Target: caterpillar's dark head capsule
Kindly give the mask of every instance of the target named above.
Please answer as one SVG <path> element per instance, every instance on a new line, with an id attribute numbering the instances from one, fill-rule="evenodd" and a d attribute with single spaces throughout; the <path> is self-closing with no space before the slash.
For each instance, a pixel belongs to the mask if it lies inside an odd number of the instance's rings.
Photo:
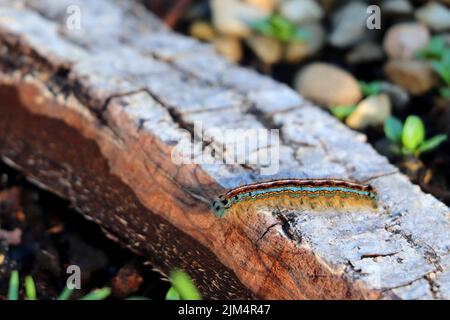
<path id="1" fill-rule="evenodd" d="M 214 200 L 212 203 L 211 209 L 216 216 L 219 217 L 223 217 L 226 213 L 226 212 L 230 205 L 230 203 L 223 195 L 214 199 Z"/>

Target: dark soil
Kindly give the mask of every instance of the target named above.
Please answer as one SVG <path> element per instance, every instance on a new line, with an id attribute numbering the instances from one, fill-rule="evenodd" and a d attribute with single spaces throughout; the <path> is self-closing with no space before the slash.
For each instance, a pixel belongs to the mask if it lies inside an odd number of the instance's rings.
<path id="1" fill-rule="evenodd" d="M 144 259 L 129 252 L 107 238 L 96 224 L 85 219 L 81 214 L 70 208 L 69 203 L 49 193 L 39 189 L 27 182 L 21 174 L 0 163 L 0 225 L 3 230 L 12 230 L 19 229 L 22 234 L 19 245 L 7 245 L 5 240 L 1 241 L 0 252 L 3 261 L 0 265 L 0 300 L 5 299 L 8 289 L 9 275 L 12 270 L 19 270 L 21 280 L 27 275 L 31 275 L 36 283 L 38 299 L 51 299 L 57 297 L 64 287 L 68 276 L 66 272 L 68 265 L 78 265 L 81 269 L 81 290 L 74 291 L 73 298 L 79 297 L 97 288 L 108 287 L 112 288 L 112 298 L 125 298 L 131 296 L 145 296 L 152 299 L 163 299 L 169 287 L 169 283 L 162 280 L 162 276 L 151 269 Z"/>

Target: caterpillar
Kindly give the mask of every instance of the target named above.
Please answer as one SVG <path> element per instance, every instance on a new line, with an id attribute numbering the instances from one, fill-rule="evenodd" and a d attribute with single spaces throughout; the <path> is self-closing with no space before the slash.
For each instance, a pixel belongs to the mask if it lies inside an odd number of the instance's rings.
<path id="1" fill-rule="evenodd" d="M 308 208 L 315 210 L 319 210 L 323 208 L 333 208 L 337 209 L 341 208 L 360 206 L 368 206 L 376 209 L 378 205 L 378 193 L 372 186 L 343 180 L 331 179 L 281 179 L 241 186 L 231 190 L 215 199 L 212 203 L 212 212 L 218 217 L 222 217 L 248 211 L 250 207 L 258 206 L 271 207 L 280 207 L 288 209 Z"/>

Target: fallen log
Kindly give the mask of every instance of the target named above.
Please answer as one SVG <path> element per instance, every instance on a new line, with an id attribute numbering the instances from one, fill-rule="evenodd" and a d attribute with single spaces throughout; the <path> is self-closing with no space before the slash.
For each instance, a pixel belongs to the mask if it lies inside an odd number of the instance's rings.
<path id="1" fill-rule="evenodd" d="M 135 2 L 122 0 L 4 1 L 0 2 L 0 154 L 4 162 L 21 170 L 34 183 L 69 200 L 83 215 L 99 224 L 109 237 L 143 256 L 166 274 L 173 268 L 182 268 L 190 274 L 206 298 L 328 299 L 446 299 L 450 297 L 449 208 L 411 183 L 365 142 L 365 137 L 350 130 L 323 111 L 307 102 L 287 87 L 261 75 L 233 65 L 214 53 L 210 47 L 165 29 L 159 21 Z M 237 221 L 217 218 L 209 211 L 212 199 L 226 190 L 247 183 L 266 179 L 259 165 L 220 164 L 212 162 L 181 163 L 174 161 L 173 152 L 186 135 L 197 136 L 194 124 L 202 122 L 203 150 L 211 159 L 218 157 L 208 146 L 220 147 L 227 142 L 215 129 L 280 129 L 279 171 L 273 177 L 339 178 L 370 182 L 380 193 L 381 210 L 375 212 L 362 210 L 340 213 L 295 212 L 262 210 Z M 82 23 L 80 29 L 68 27 L 68 5 L 79 6 Z M 250 151 L 257 153 L 271 146 L 266 145 Z"/>

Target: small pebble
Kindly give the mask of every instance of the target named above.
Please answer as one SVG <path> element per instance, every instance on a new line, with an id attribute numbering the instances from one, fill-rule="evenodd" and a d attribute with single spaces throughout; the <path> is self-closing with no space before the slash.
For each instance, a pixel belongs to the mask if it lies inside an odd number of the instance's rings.
<path id="1" fill-rule="evenodd" d="M 430 40 L 430 33 L 426 27 L 417 23 L 403 23 L 392 26 L 386 33 L 383 43 L 383 47 L 387 55 L 392 59 L 412 59 L 418 51 L 426 47 Z"/>
<path id="2" fill-rule="evenodd" d="M 420 95 L 425 93 L 431 89 L 437 84 L 438 80 L 429 62 L 416 60 L 391 60 L 385 65 L 384 69 L 387 77 L 394 83 L 402 87 L 412 94 L 415 95 Z"/>
<path id="3" fill-rule="evenodd" d="M 339 68 L 331 64 L 323 63 L 311 63 L 298 72 L 295 78 L 294 86 L 300 94 L 304 97 L 322 105 L 331 107 L 337 105 L 352 105 L 358 103 L 362 98 L 362 93 L 358 82 L 354 76 L 346 71 Z"/>
<path id="4" fill-rule="evenodd" d="M 280 61 L 283 55 L 283 47 L 280 41 L 272 37 L 269 37 L 256 35 L 250 37 L 246 39 L 248 45 L 259 59 L 261 61 L 266 64 L 272 64 L 276 63 Z"/>
<path id="5" fill-rule="evenodd" d="M 385 120 L 391 115 L 391 103 L 388 96 L 384 94 L 379 94 L 381 95 L 370 96 L 365 99 L 359 103 L 355 111 L 347 118 L 346 123 L 350 128 L 361 130 L 366 128 L 370 126 L 379 126 L 383 125 Z"/>
<path id="6" fill-rule="evenodd" d="M 312 0 L 285 0 L 280 3 L 279 7 L 279 11 L 282 16 L 293 23 L 300 25 L 305 23 L 318 21 L 323 18 L 324 13 L 321 7 L 316 1 Z"/>
<path id="7" fill-rule="evenodd" d="M 417 10 L 415 15 L 418 20 L 423 23 L 429 27 L 434 31 L 439 31 L 437 32 L 443 31 L 450 30 L 450 9 L 443 5 L 439 3 L 435 2 L 429 2 L 424 6 Z"/>
<path id="8" fill-rule="evenodd" d="M 202 21 L 196 21 L 191 24 L 189 32 L 191 36 L 203 41 L 210 41 L 214 38 L 215 34 L 215 30 L 214 29 L 208 22 Z"/>
<path id="9" fill-rule="evenodd" d="M 236 63 L 240 61 L 242 58 L 243 53 L 241 41 L 238 38 L 230 36 L 220 36 L 213 40 L 215 50 L 224 56 L 231 61 Z"/>

